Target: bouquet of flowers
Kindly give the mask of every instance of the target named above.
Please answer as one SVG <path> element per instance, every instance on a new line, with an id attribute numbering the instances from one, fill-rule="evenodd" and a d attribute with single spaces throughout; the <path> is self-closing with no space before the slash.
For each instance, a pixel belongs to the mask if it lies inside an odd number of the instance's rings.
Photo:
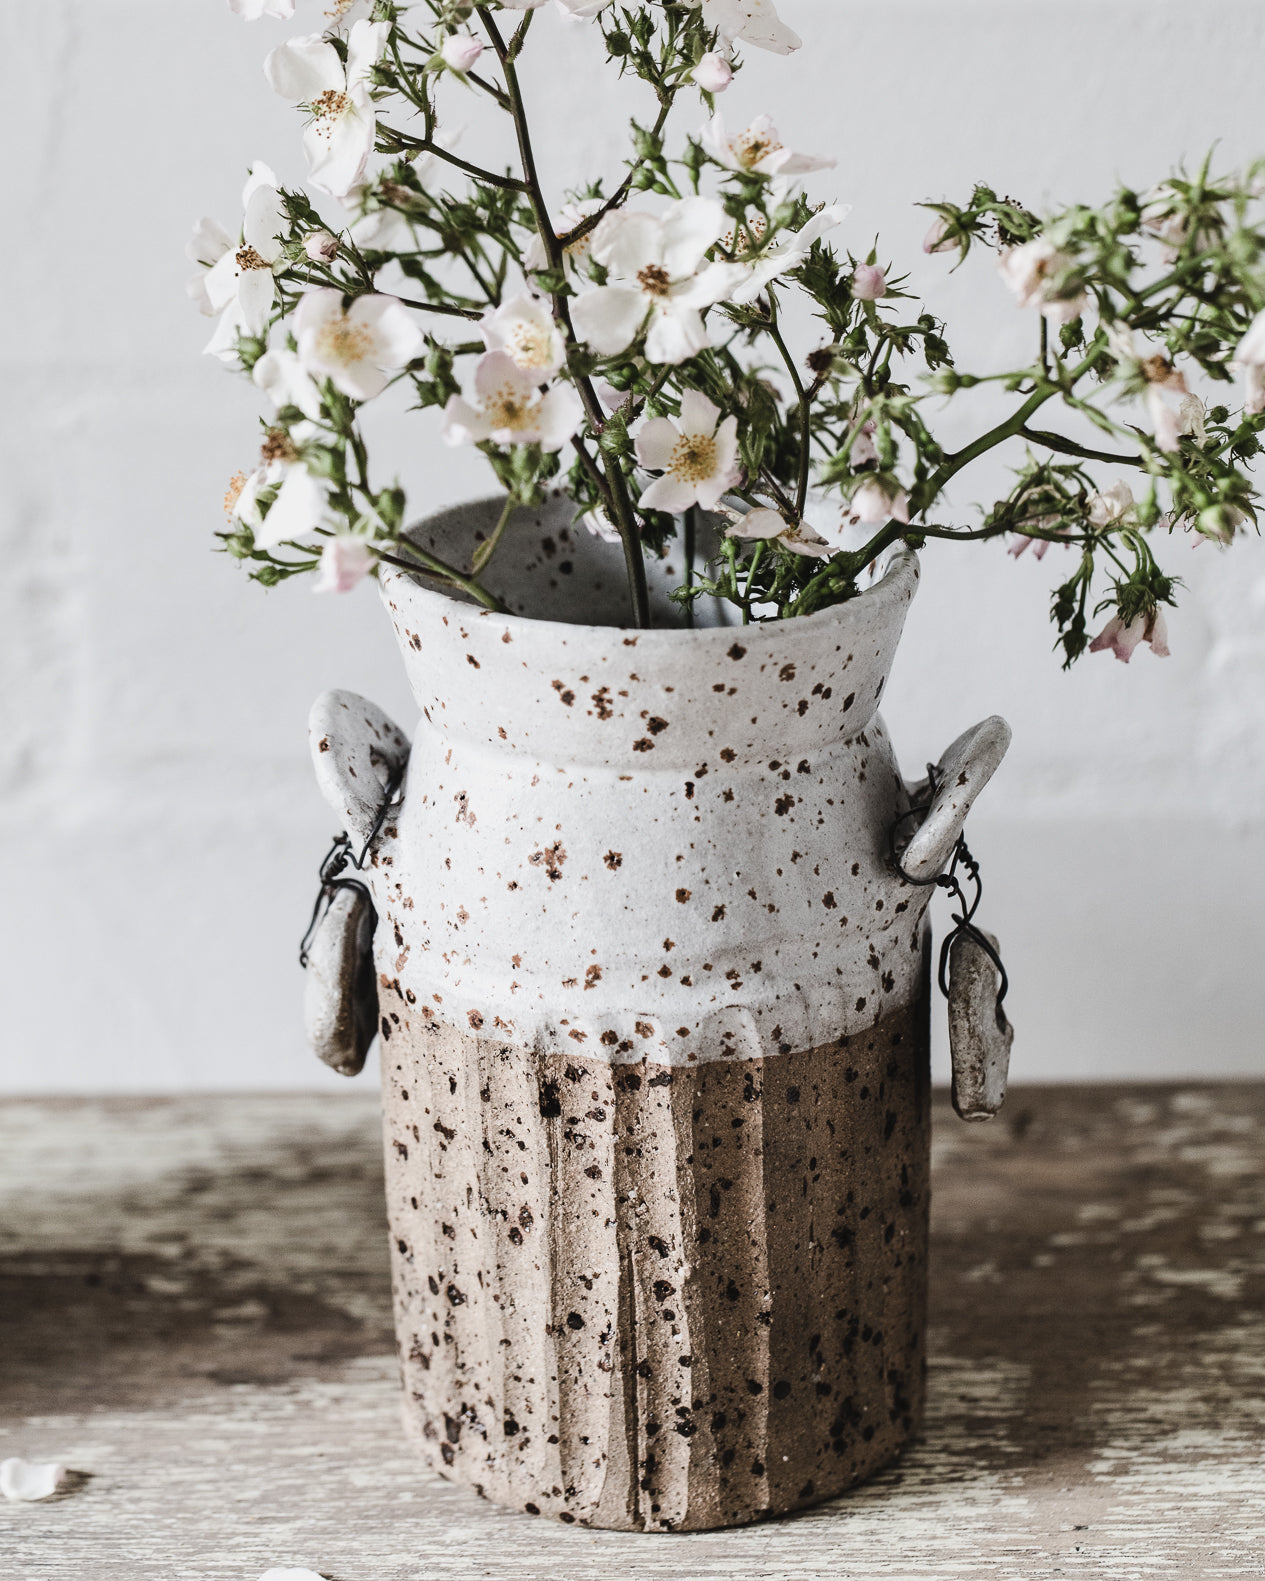
<path id="1" fill-rule="evenodd" d="M 1051 610 L 1064 663 L 1092 651 L 1167 653 L 1164 611 L 1181 589 L 1155 552 L 1176 534 L 1227 544 L 1257 523 L 1251 467 L 1265 422 L 1265 160 L 1239 174 L 1187 173 L 1043 216 L 981 184 L 960 202 L 934 201 L 924 249 L 954 268 L 992 255 L 999 300 L 1032 315 L 1031 359 L 1019 368 L 971 369 L 877 248 L 849 247 L 848 208 L 811 197 L 808 180 L 835 161 L 786 147 L 768 116 L 727 113 L 748 47 L 790 55 L 801 43 L 767 0 L 420 0 L 338 0 L 324 30 L 287 38 L 264 61 L 268 83 L 301 110 L 311 191 L 283 187 L 264 163 L 251 166 L 235 235 L 203 219 L 189 250 L 202 267 L 191 294 L 218 321 L 207 350 L 251 379 L 268 404 L 258 464 L 230 484 L 222 546 L 264 584 L 315 571 L 318 589 L 346 591 L 385 560 L 499 609 L 483 575 L 521 507 L 563 490 L 588 528 L 624 557 L 635 623 L 649 623 L 645 562 L 675 537 L 683 553 L 682 624 L 702 594 L 732 601 L 746 622 L 791 618 L 855 597 L 867 570 L 891 545 L 1001 538 L 1017 554 L 1063 548 Z M 609 71 L 645 85 L 624 168 L 568 192 L 549 191 L 536 162 L 524 83 L 556 27 L 587 28 Z M 368 448 L 360 413 L 397 384 L 436 439 L 481 450 L 505 499 L 499 523 L 463 566 L 442 562 L 408 536 L 406 495 Z M 943 520 L 947 489 L 974 462 L 1005 446 L 1014 467 L 1010 491 L 969 525 Z M 466 159 L 449 133 L 456 95 L 476 95 L 504 125 L 505 161 L 491 169 Z M 961 391 L 998 385 L 1009 414 L 954 451 L 936 439 L 937 417 Z M 297 0 L 228 0 L 241 17 L 291 18 Z"/>

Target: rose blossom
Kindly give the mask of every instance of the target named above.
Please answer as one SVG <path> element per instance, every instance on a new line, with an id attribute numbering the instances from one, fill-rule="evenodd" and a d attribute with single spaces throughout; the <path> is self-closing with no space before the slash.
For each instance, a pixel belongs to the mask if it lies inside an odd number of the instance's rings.
<path id="1" fill-rule="evenodd" d="M 361 402 L 379 396 L 389 381 L 387 372 L 402 369 L 425 348 L 425 337 L 399 299 L 378 293 L 359 296 L 344 310 L 342 293 L 334 288 L 307 292 L 300 300 L 294 318 L 298 357 L 304 369 L 315 378 L 329 378 L 341 392 Z"/>
<path id="2" fill-rule="evenodd" d="M 878 475 L 870 475 L 862 481 L 851 497 L 850 506 L 851 521 L 866 524 L 879 525 L 893 519 L 908 524 L 909 520 L 907 493 L 899 485 Z"/>
<path id="3" fill-rule="evenodd" d="M 835 552 L 836 546 L 822 538 L 806 523 L 792 525 L 776 510 L 766 507 L 757 507 L 745 513 L 726 511 L 731 523 L 728 529 L 728 537 L 752 540 L 777 540 L 797 553 L 814 558 L 827 558 Z"/>
<path id="4" fill-rule="evenodd" d="M 449 446 L 490 440 L 499 445 L 536 443 L 548 452 L 556 452 L 571 438 L 583 419 L 583 408 L 578 394 L 569 383 L 556 384 L 542 394 L 540 374 L 519 367 L 507 350 L 490 350 L 480 360 L 474 372 L 474 402 L 459 395 L 451 396 L 445 408 L 443 438 Z"/>
<path id="5" fill-rule="evenodd" d="M 795 175 L 835 167 L 837 160 L 796 153 L 782 145 L 777 129 L 769 116 L 760 115 L 743 131 L 730 136 L 726 132 L 722 115 L 718 111 L 702 134 L 703 145 L 721 165 L 736 172 L 764 175 L 771 177 Z"/>
<path id="6" fill-rule="evenodd" d="M 689 389 L 682 392 L 680 416 L 674 420 L 662 416 L 648 421 L 637 436 L 635 446 L 638 463 L 644 470 L 664 473 L 647 487 L 639 501 L 640 508 L 678 513 L 695 504 L 714 510 L 722 495 L 736 483 L 740 474 L 737 440 L 737 418 L 731 415 L 720 421 L 720 411 L 703 393 Z"/>
<path id="7" fill-rule="evenodd" d="M 1170 656 L 1167 640 L 1166 622 L 1162 609 L 1158 606 L 1149 614 L 1139 613 L 1127 625 L 1117 613 L 1089 645 L 1088 652 L 1112 651 L 1118 660 L 1128 663 L 1136 647 L 1143 642 L 1149 643 L 1155 656 L 1164 657 Z"/>
<path id="8" fill-rule="evenodd" d="M 1004 281 L 1014 294 L 1020 307 L 1037 307 L 1048 321 L 1055 324 L 1068 324 L 1083 313 L 1088 299 L 1083 290 L 1072 288 L 1072 295 L 1059 294 L 1056 281 L 1075 265 L 1075 259 L 1057 248 L 1047 238 L 1038 236 L 1025 244 L 1007 249 L 1000 256 L 998 266 Z"/>
<path id="9" fill-rule="evenodd" d="M 297 37 L 271 51 L 265 62 L 265 73 L 271 86 L 282 96 L 308 107 L 314 117 L 302 137 L 314 184 L 336 197 L 344 197 L 361 179 L 376 138 L 376 116 L 371 92 L 373 71 L 390 35 L 390 24 L 361 20 L 355 23 L 348 36 L 346 65 L 329 39 L 314 34 Z"/>

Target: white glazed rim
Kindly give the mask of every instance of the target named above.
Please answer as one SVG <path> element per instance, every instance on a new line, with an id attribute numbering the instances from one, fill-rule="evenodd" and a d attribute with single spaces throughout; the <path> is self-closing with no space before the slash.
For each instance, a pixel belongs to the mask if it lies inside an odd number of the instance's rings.
<path id="1" fill-rule="evenodd" d="M 872 613 L 877 604 L 890 603 L 905 594 L 910 601 L 918 583 L 918 555 L 912 550 L 905 546 L 895 550 L 883 575 L 854 598 L 790 621 L 763 622 L 743 627 L 733 626 L 686 628 L 642 628 L 547 620 L 486 609 L 476 603 L 466 603 L 437 588 L 428 587 L 416 579 L 425 571 L 412 572 L 381 561 L 379 568 L 379 585 L 384 602 L 392 593 L 406 592 L 408 598 L 460 610 L 463 617 L 488 621 L 502 629 L 529 628 L 595 636 L 634 632 L 642 643 L 652 639 L 655 643 L 714 640 L 732 643 L 738 630 L 753 640 L 760 631 L 773 628 L 784 634 L 790 629 L 806 631 L 839 619 L 842 612 L 863 606 Z M 499 502 L 499 497 L 488 496 L 466 502 L 470 507 Z M 451 507 L 435 515 L 447 514 Z"/>

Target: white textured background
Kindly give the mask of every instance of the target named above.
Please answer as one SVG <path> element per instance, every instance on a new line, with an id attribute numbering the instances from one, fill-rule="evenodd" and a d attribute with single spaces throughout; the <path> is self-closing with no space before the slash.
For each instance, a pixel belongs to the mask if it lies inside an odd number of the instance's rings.
<path id="1" fill-rule="evenodd" d="M 209 548 L 227 478 L 252 457 L 253 392 L 198 353 L 209 328 L 185 303 L 183 241 L 200 211 L 235 224 L 244 167 L 261 156 L 292 182 L 302 177 L 297 118 L 264 85 L 258 63 L 285 28 L 237 21 L 219 0 L 46 0 L 2 8 L 8 124 L 0 489 L 0 964 L 0 1084 L 13 1091 L 335 1086 L 302 1046 L 295 947 L 331 824 L 308 772 L 304 717 L 313 696 L 332 684 L 361 690 L 412 724 L 390 637 L 371 588 L 343 601 L 315 600 L 305 584 L 265 595 Z M 1014 1075 L 1028 1079 L 1260 1074 L 1265 832 L 1265 547 L 1252 541 L 1229 554 L 1177 542 L 1168 554 L 1190 587 L 1171 625 L 1172 659 L 1095 657 L 1061 675 L 1044 615 L 1058 557 L 1014 563 L 996 546 L 932 551 L 885 712 L 910 774 L 983 713 L 1001 711 L 1015 726 L 1013 753 L 971 821 L 988 886 L 984 919 L 1000 933 L 1013 975 Z M 1227 162 L 1264 152 L 1265 8 L 1256 0 L 1193 7 L 1170 0 L 781 0 L 809 47 L 791 62 L 756 55 L 724 104 L 735 121 L 772 108 L 788 141 L 841 159 L 811 190 L 855 205 L 843 239 L 862 252 L 874 234 L 952 322 L 960 364 L 982 371 L 1019 351 L 1032 323 L 1009 303 L 986 260 L 949 278 L 946 261 L 922 258 L 919 199 L 964 195 L 977 177 L 1034 205 L 1101 197 L 1116 176 L 1141 186 L 1217 141 Z M 526 74 L 540 83 L 542 163 L 558 182 L 615 168 L 619 127 L 602 126 L 607 80 L 581 68 L 587 40 L 550 11 L 540 17 Z M 482 474 L 441 447 L 431 416 L 382 465 L 405 470 L 418 509 L 473 493 Z M 993 497 L 1001 471 L 970 473 L 956 506 Z M 458 119 L 475 121 L 474 101 L 456 96 Z M 316 27 L 321 0 L 298 0 Z"/>

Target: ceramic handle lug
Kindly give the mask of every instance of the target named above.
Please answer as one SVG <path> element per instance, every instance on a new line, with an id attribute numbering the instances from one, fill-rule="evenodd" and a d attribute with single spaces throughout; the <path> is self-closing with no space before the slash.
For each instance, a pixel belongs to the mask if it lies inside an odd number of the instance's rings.
<path id="1" fill-rule="evenodd" d="M 408 761 L 410 741 L 384 712 L 358 694 L 335 689 L 321 695 L 313 705 L 309 720 L 309 738 L 316 779 L 323 796 L 341 820 L 344 829 L 357 846 L 370 839 L 391 775 Z"/>
<path id="2" fill-rule="evenodd" d="M 938 789 L 928 812 L 901 856 L 901 867 L 912 881 L 927 881 L 935 877 L 948 861 L 974 800 L 993 775 L 1005 755 L 1012 735 L 1006 720 L 993 715 L 959 736 L 940 758 L 937 775 Z"/>

